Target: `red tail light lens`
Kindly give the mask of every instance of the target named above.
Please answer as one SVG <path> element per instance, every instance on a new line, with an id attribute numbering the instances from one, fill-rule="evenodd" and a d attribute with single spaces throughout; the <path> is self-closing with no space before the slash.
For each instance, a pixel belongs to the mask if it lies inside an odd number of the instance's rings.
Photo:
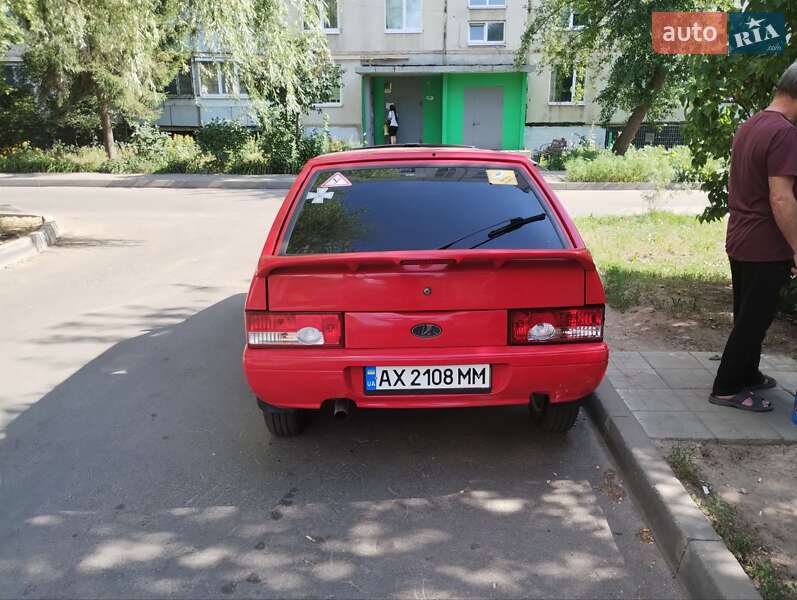
<path id="1" fill-rule="evenodd" d="M 342 341 L 342 327 L 341 316 L 336 313 L 311 314 L 305 313 L 280 313 L 249 311 L 246 314 L 246 329 L 248 346 L 255 347 L 294 346 L 302 347 L 309 346 L 340 346 Z"/>
<path id="2" fill-rule="evenodd" d="M 510 328 L 510 344 L 533 344 L 600 341 L 603 337 L 604 306 L 589 306 L 580 308 L 564 309 L 518 310 L 511 311 L 509 316 Z"/>

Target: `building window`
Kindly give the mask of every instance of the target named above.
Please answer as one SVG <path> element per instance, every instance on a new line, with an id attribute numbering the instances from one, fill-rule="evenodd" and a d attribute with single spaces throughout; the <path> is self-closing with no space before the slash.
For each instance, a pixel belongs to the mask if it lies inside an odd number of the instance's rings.
<path id="1" fill-rule="evenodd" d="M 568 15 L 567 24 L 568 29 L 576 31 L 584 29 L 586 25 L 586 21 L 584 17 L 581 13 L 570 10 Z"/>
<path id="2" fill-rule="evenodd" d="M 385 30 L 388 32 L 421 32 L 422 28 L 422 0 L 385 0 Z"/>
<path id="3" fill-rule="evenodd" d="M 583 68 L 556 67 L 551 71 L 549 104 L 581 105 L 584 104 L 584 92 L 585 74 Z"/>
<path id="4" fill-rule="evenodd" d="M 213 60 L 205 60 L 199 59 L 197 63 L 200 91 L 200 96 L 231 96 L 236 94 L 236 90 L 239 95 L 248 95 L 248 90 L 243 82 L 238 79 L 237 74 L 237 69 L 225 66 L 225 61 Z"/>
<path id="5" fill-rule="evenodd" d="M 501 21 L 495 21 L 491 22 L 473 22 L 469 23 L 469 45 L 497 45 L 504 44 L 504 35 L 505 23 Z"/>
<path id="6" fill-rule="evenodd" d="M 2 79 L 9 86 L 17 88 L 21 88 L 28 83 L 24 73 L 24 71 L 22 63 L 10 62 L 6 63 L 2 63 Z"/>
<path id="7" fill-rule="evenodd" d="M 506 8 L 506 0 L 469 0 L 468 6 L 472 9 L 489 8 Z"/>
<path id="8" fill-rule="evenodd" d="M 169 84 L 166 88 L 166 94 L 170 97 L 193 97 L 194 95 L 192 76 L 190 63 L 181 67 L 174 79 Z"/>
<path id="9" fill-rule="evenodd" d="M 336 86 L 326 98 L 321 99 L 313 104 L 314 108 L 335 107 L 342 107 L 341 92 L 341 88 Z"/>
<path id="10" fill-rule="evenodd" d="M 312 10 L 313 6 L 317 6 L 318 13 L 320 17 L 319 20 L 324 32 L 327 33 L 339 33 L 338 0 L 317 0 L 316 4 L 309 4 L 310 10 Z M 310 24 L 305 22 L 303 27 L 309 30 Z"/>

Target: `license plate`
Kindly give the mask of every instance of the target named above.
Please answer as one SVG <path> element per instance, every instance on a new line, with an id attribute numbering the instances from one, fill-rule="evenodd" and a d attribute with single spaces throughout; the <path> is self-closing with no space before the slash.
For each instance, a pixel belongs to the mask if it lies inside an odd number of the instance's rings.
<path id="1" fill-rule="evenodd" d="M 368 366 L 364 368 L 365 378 L 365 392 L 388 392 L 399 393 L 451 391 L 472 392 L 489 391 L 491 386 L 491 368 L 489 364 L 478 364 L 474 365 L 414 366 Z"/>

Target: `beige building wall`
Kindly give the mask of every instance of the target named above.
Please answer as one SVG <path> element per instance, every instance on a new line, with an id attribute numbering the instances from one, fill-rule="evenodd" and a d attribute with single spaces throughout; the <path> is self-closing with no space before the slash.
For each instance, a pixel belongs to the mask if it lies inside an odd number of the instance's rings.
<path id="1" fill-rule="evenodd" d="M 333 58 L 343 70 L 340 101 L 321 105 L 303 120 L 308 129 L 318 128 L 327 122 L 332 135 L 355 143 L 363 141 L 363 88 L 369 86 L 368 76 L 449 72 L 460 73 L 482 70 L 512 71 L 521 36 L 530 15 L 529 0 L 504 0 L 504 7 L 476 8 L 469 6 L 469 0 L 420 0 L 422 13 L 421 27 L 411 32 L 395 32 L 386 30 L 386 0 L 337 0 L 337 28 L 325 32 Z M 587 70 L 584 101 L 570 104 L 550 102 L 551 69 L 541 65 L 539 48 L 532 48 L 527 60 L 526 128 L 525 141 L 527 148 L 534 149 L 556 137 L 566 137 L 574 143 L 582 136 L 590 136 L 599 144 L 603 144 L 607 132 L 599 126 L 601 108 L 593 101 L 601 87 L 601 74 Z M 468 40 L 469 22 L 500 21 L 504 23 L 504 43 L 492 45 L 473 45 Z M 226 114 L 225 100 L 219 98 L 197 97 L 194 102 L 200 112 L 207 103 L 207 115 Z M 165 109 L 183 111 L 189 109 L 187 100 L 169 100 Z M 612 119 L 612 125 L 622 125 L 628 116 L 619 112 Z M 683 114 L 675 114 L 671 120 L 682 120 Z M 299 28 L 303 25 L 295 20 L 293 25 Z M 366 92 L 370 101 L 369 87 Z"/>

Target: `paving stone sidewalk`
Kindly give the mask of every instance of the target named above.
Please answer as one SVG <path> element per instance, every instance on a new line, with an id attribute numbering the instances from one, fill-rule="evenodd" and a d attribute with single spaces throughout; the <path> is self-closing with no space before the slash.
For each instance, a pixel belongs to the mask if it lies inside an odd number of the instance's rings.
<path id="1" fill-rule="evenodd" d="M 757 414 L 709 404 L 708 397 L 719 362 L 719 354 L 711 352 L 661 352 L 612 352 L 607 376 L 650 438 L 659 439 L 732 441 L 758 443 L 797 443 L 797 426 L 791 422 L 797 378 L 797 361 L 786 356 L 766 355 L 762 357 L 761 370 L 778 380 L 778 388 L 760 393 L 772 401 L 775 407 L 772 412 Z"/>

